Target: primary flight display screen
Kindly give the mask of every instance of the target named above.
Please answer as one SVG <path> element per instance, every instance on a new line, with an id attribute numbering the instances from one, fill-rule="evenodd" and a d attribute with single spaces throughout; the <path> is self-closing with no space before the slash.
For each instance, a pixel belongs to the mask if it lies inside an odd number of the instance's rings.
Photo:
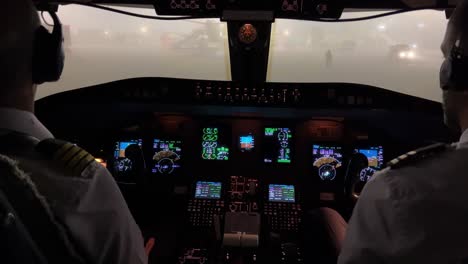
<path id="1" fill-rule="evenodd" d="M 193 196 L 197 199 L 220 199 L 221 197 L 221 193 L 222 183 L 220 182 L 214 182 L 198 181 L 196 183 L 195 196 Z"/>
<path id="2" fill-rule="evenodd" d="M 177 171 L 181 166 L 180 161 L 181 163 L 182 141 L 178 140 L 168 140 L 154 139 L 153 144 L 153 164 L 152 173 L 159 174 L 171 174 Z"/>
<path id="3" fill-rule="evenodd" d="M 223 128 L 217 127 L 205 127 L 202 131 L 202 159 L 207 160 L 229 160 L 229 146 L 228 148 L 230 138 L 225 132 Z"/>
<path id="4" fill-rule="evenodd" d="M 338 146 L 313 145 L 313 166 L 317 169 L 319 177 L 323 180 L 326 181 L 334 180 L 337 174 L 337 169 L 341 167 L 343 158 L 342 153 L 342 148 Z"/>
<path id="5" fill-rule="evenodd" d="M 134 183 L 135 181 L 135 169 L 139 166 L 143 166 L 144 162 L 143 157 L 143 152 L 140 150 L 144 142 L 140 139 L 133 139 L 129 140 L 119 141 L 115 142 L 114 153 L 114 159 L 112 162 L 112 173 L 115 178 L 117 182 Z"/>
<path id="6" fill-rule="evenodd" d="M 363 148 L 359 148 L 354 150 L 355 153 L 360 153 L 366 156 L 368 160 L 368 167 L 363 169 L 360 173 L 360 180 L 364 182 L 367 182 L 375 173 L 377 171 L 383 167 L 384 163 L 384 151 L 382 146 L 373 146 L 375 147 Z"/>
<path id="7" fill-rule="evenodd" d="M 295 187 L 292 185 L 286 185 L 270 184 L 269 187 L 269 201 L 272 202 L 281 202 L 294 203 L 295 201 Z"/>
<path id="8" fill-rule="evenodd" d="M 134 140 L 118 141 L 115 143 L 114 154 L 114 162 L 113 166 L 114 172 L 119 173 L 123 173 L 132 171 L 134 167 L 135 160 L 137 160 L 139 155 L 141 155 L 142 139 L 136 139 Z"/>
<path id="9" fill-rule="evenodd" d="M 291 156 L 292 134 L 290 128 L 265 128 L 264 133 L 264 163 L 291 163 Z"/>

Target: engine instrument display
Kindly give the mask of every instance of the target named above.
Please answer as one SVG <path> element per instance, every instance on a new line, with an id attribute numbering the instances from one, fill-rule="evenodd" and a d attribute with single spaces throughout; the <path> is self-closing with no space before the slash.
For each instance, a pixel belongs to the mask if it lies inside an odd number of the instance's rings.
<path id="1" fill-rule="evenodd" d="M 197 199 L 220 199 L 221 197 L 222 182 L 215 182 L 198 181 L 196 184 L 195 195 L 193 196 Z"/>
<path id="2" fill-rule="evenodd" d="M 290 128 L 265 128 L 264 132 L 264 147 L 265 151 L 264 156 L 264 163 L 291 163 L 291 146 L 292 134 Z"/>
<path id="3" fill-rule="evenodd" d="M 294 203 L 295 201 L 295 189 L 294 185 L 286 185 L 270 184 L 269 187 L 269 201 L 272 202 L 279 202 Z"/>
<path id="4" fill-rule="evenodd" d="M 154 139 L 153 144 L 153 148 L 154 154 L 152 158 L 153 164 L 152 173 L 158 174 L 162 174 L 166 175 L 171 174 L 178 170 L 181 166 L 180 161 L 181 161 L 182 143 L 180 140 L 168 140 Z"/>
<path id="5" fill-rule="evenodd" d="M 342 166 L 342 159 L 343 159 L 341 147 L 335 146 L 331 146 L 313 145 L 313 159 L 314 161 L 313 166 L 317 168 L 319 177 L 322 179 L 320 180 L 329 181 L 334 180 L 337 174 L 337 169 Z"/>
<path id="6" fill-rule="evenodd" d="M 246 134 L 248 135 L 243 135 L 239 136 L 239 147 L 242 153 L 243 152 L 248 152 L 252 151 L 255 147 L 255 140 L 253 135 L 251 134 Z"/>
<path id="7" fill-rule="evenodd" d="M 368 160 L 368 167 L 363 169 L 360 173 L 360 180 L 364 182 L 367 182 L 375 173 L 376 172 L 383 167 L 384 159 L 383 155 L 384 151 L 382 146 L 374 146 L 376 147 L 363 148 L 355 149 L 354 152 L 356 153 L 360 153 L 366 156 Z"/>
<path id="8" fill-rule="evenodd" d="M 215 127 L 204 127 L 202 135 L 202 159 L 207 160 L 229 160 L 229 148 L 225 139 L 228 138 L 223 132 L 221 128 Z"/>

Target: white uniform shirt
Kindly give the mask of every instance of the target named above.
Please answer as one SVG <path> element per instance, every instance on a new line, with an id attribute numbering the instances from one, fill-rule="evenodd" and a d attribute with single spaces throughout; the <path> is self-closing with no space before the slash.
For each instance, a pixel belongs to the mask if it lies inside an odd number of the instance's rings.
<path id="1" fill-rule="evenodd" d="M 468 130 L 462 134 L 457 150 L 444 152 L 434 156 L 397 169 L 387 169 L 375 175 L 366 185 L 357 203 L 350 221 L 345 240 L 338 262 L 339 264 L 370 263 L 423 263 L 427 264 L 438 263 L 456 263 L 468 258 Z"/>
<path id="2" fill-rule="evenodd" d="M 461 134 L 460 141 L 458 143 L 458 148 L 468 148 L 468 128 L 467 131 L 466 129 L 462 135 Z"/>
<path id="3" fill-rule="evenodd" d="M 82 173 L 82 177 L 71 176 L 54 165 L 53 161 L 48 160 L 36 154 L 32 151 L 26 151 L 9 157 L 19 160 L 20 167 L 29 174 L 39 190 L 45 197 L 56 215 L 70 232 L 79 252 L 89 263 L 130 264 L 147 264 L 147 257 L 144 251 L 144 242 L 140 229 L 136 224 L 114 180 L 106 168 L 95 162 L 86 168 Z M 0 108 L 0 135 L 13 131 L 29 135 L 41 140 L 54 137 L 32 113 L 13 109 Z"/>

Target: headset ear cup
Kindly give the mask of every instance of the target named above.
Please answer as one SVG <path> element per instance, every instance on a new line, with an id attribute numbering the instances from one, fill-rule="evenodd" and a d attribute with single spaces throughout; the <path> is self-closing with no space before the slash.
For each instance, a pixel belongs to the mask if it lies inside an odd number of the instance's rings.
<path id="1" fill-rule="evenodd" d="M 32 67 L 32 79 L 35 84 L 41 84 L 45 82 L 51 82 L 59 80 L 64 67 L 64 62 L 63 39 L 61 34 L 57 35 L 51 34 L 44 27 L 40 26 L 36 32 L 34 44 Z"/>

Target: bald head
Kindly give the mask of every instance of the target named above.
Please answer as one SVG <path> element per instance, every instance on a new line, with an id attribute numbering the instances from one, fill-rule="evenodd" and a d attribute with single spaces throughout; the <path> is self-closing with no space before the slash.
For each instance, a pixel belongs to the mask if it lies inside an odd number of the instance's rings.
<path id="1" fill-rule="evenodd" d="M 40 26 L 40 22 L 32 0 L 1 0 L 2 10 L 3 11 L 0 15 L 0 42 L 0 106 L 13 107 L 23 109 L 27 104 L 32 105 L 34 98 L 35 88 L 32 82 L 32 64 L 33 44 L 36 29 Z"/>

